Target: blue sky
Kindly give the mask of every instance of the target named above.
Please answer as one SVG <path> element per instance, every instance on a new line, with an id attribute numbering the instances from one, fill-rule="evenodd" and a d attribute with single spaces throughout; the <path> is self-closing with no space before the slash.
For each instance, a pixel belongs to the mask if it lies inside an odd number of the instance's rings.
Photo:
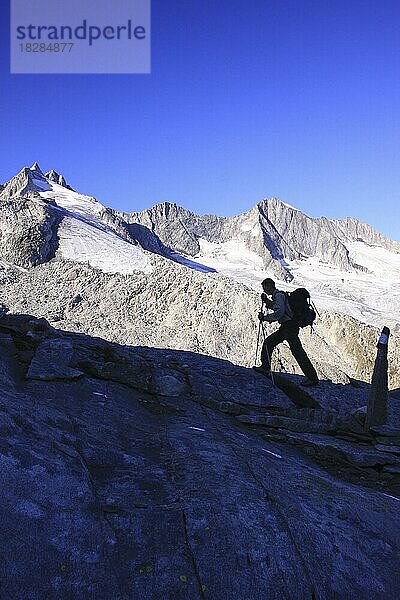
<path id="1" fill-rule="evenodd" d="M 0 68 L 1 72 L 0 107 L 1 140 L 0 181 L 6 181 L 23 167 L 37 160 L 44 170 L 53 168 L 63 173 L 72 186 L 119 210 L 137 211 L 163 201 L 175 202 L 196 212 L 231 215 L 246 211 L 262 198 L 276 196 L 311 215 L 339 218 L 349 215 L 362 219 L 396 240 L 400 240 L 400 3 L 396 0 L 234 0 L 152 0 L 152 75 L 9 75 L 9 13 L 2 7 Z"/>

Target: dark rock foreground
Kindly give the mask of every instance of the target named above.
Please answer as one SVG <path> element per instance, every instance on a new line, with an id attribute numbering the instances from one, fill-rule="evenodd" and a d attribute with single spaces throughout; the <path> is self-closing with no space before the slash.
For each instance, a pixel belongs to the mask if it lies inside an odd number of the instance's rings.
<path id="1" fill-rule="evenodd" d="M 351 411 L 366 404 L 367 386 L 354 387 L 323 382 L 313 394 L 316 409 L 300 395 L 291 399 L 261 375 L 224 361 L 187 352 L 121 346 L 79 334 L 63 333 L 28 315 L 10 316 L 0 320 L 0 498 L 0 598 L 15 600 L 74 599 L 96 600 L 145 600 L 376 599 L 398 599 L 400 591 L 400 443 L 398 399 L 391 400 L 389 425 L 386 429 L 366 434 Z M 294 389 L 299 380 L 292 376 Z"/>

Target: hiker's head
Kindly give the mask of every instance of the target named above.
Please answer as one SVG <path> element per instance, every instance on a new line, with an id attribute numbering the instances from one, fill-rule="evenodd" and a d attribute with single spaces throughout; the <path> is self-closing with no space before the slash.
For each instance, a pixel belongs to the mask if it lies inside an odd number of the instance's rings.
<path id="1" fill-rule="evenodd" d="M 276 289 L 274 280 L 270 278 L 267 278 L 261 282 L 263 283 L 261 284 L 264 291 L 267 295 L 272 295 L 275 290 Z"/>

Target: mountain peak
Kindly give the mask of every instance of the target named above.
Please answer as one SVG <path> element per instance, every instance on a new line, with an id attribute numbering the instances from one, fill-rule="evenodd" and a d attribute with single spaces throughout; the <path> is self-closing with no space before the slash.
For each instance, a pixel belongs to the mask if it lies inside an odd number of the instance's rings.
<path id="1" fill-rule="evenodd" d="M 36 160 L 30 168 L 30 171 L 34 171 L 42 175 L 43 175 L 43 173 L 37 161 Z"/>
<path id="2" fill-rule="evenodd" d="M 279 198 L 275 197 L 270 197 L 272 198 L 264 198 L 257 203 L 258 207 L 267 205 L 272 203 L 273 204 L 285 207 L 286 208 L 300 212 L 297 208 L 285 202 Z"/>
<path id="3" fill-rule="evenodd" d="M 37 192 L 43 190 L 43 186 L 47 185 L 44 175 L 39 165 L 36 161 L 31 167 L 23 167 L 20 172 L 3 185 L 1 192 L 3 198 L 11 198 L 15 196 L 23 196 L 29 192 Z"/>
<path id="4" fill-rule="evenodd" d="M 73 191 L 73 188 L 67 184 L 66 180 L 64 176 L 53 169 L 51 169 L 51 170 L 45 173 L 45 177 L 49 180 L 61 186 Z"/>

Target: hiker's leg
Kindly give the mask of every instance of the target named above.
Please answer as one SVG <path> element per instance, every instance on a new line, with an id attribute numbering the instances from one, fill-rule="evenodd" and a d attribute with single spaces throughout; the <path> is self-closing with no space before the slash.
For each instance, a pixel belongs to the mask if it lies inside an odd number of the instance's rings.
<path id="1" fill-rule="evenodd" d="M 277 331 L 268 336 L 265 340 L 262 347 L 261 354 L 261 359 L 262 365 L 268 372 L 271 368 L 271 360 L 273 351 L 276 346 L 283 341 L 284 338 L 282 332 L 281 326 Z"/>
<path id="2" fill-rule="evenodd" d="M 312 381 L 317 381 L 318 377 L 317 373 L 303 347 L 301 342 L 299 338 L 299 327 L 285 327 L 285 339 L 288 341 L 290 349 L 294 357 L 298 363 L 305 376 Z"/>

